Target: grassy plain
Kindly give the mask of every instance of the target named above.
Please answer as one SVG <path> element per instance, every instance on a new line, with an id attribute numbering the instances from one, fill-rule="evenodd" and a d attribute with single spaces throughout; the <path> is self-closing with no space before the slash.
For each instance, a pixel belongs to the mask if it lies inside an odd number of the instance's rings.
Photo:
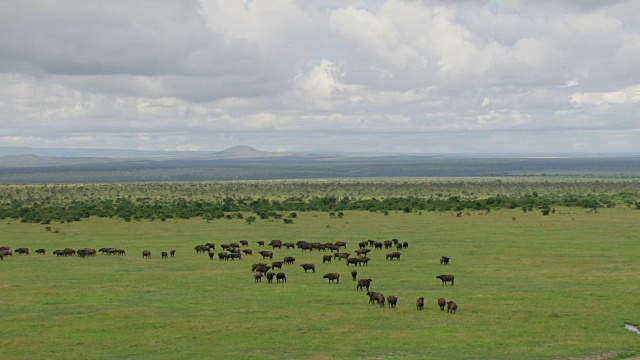
<path id="1" fill-rule="evenodd" d="M 278 220 L 260 220 L 250 225 L 242 220 L 181 220 L 124 222 L 110 218 L 49 225 L 60 232 L 46 232 L 43 225 L 4 220 L 0 223 L 0 245 L 47 249 L 47 255 L 12 256 L 0 262 L 0 357 L 4 359 L 190 359 L 493 359 L 626 358 L 640 355 L 640 337 L 623 329 L 625 322 L 640 323 L 640 263 L 638 259 L 638 227 L 640 211 L 620 207 L 587 214 L 584 209 L 561 209 L 547 217 L 537 211 L 497 210 L 485 216 L 474 212 L 460 218 L 447 213 L 390 213 L 346 212 L 343 218 L 331 217 L 326 213 L 300 213 L 291 225 Z M 357 268 L 360 277 L 373 278 L 372 290 L 399 297 L 398 308 L 392 309 L 370 305 L 364 292 L 357 292 L 345 262 L 321 263 L 323 253 L 276 249 L 274 260 L 293 254 L 298 260 L 283 269 L 289 280 L 284 284 L 253 283 L 249 265 L 262 261 L 257 254 L 239 261 L 210 261 L 206 255 L 196 254 L 192 247 L 209 241 L 220 244 L 247 239 L 255 253 L 258 240 L 326 242 L 345 240 L 351 253 L 362 239 L 393 239 L 410 242 L 399 262 L 384 261 L 385 250 L 373 250 L 369 266 Z M 127 250 L 127 256 L 97 256 L 93 258 L 56 258 L 50 252 L 63 247 L 115 247 Z M 460 310 L 453 316 L 439 310 L 435 302 L 440 296 L 457 302 Z M 442 286 L 435 276 L 446 272 L 456 276 L 455 286 Z M 340 284 L 329 284 L 321 275 L 336 271 L 342 275 Z M 314 262 L 318 272 L 305 274 L 298 264 Z M 160 259 L 160 251 L 177 250 L 175 259 Z M 425 311 L 415 311 L 415 299 L 425 296 Z M 439 265 L 440 255 L 453 257 L 449 266 Z M 142 260 L 142 249 L 152 250 L 152 260 Z"/>

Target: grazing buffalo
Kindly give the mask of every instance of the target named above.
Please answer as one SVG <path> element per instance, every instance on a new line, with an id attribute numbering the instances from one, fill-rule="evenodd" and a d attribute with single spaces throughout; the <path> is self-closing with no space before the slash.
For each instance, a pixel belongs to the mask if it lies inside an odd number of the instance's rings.
<path id="1" fill-rule="evenodd" d="M 448 301 L 447 304 L 447 312 L 453 314 L 457 312 L 457 304 L 453 301 Z"/>
<path id="2" fill-rule="evenodd" d="M 407 241 L 404 241 L 402 244 L 404 249 L 407 249 L 409 245 Z"/>
<path id="3" fill-rule="evenodd" d="M 257 241 L 258 246 L 263 247 L 264 247 L 265 242 L 263 241 Z"/>
<path id="4" fill-rule="evenodd" d="M 252 255 L 252 250 L 250 249 L 245 249 L 241 251 L 246 255 Z"/>
<path id="5" fill-rule="evenodd" d="M 444 308 L 446 304 L 446 302 L 444 298 L 439 298 L 438 301 L 438 306 L 440 307 L 441 311 L 444 311 Z"/>
<path id="6" fill-rule="evenodd" d="M 339 260 L 344 259 L 348 259 L 351 254 L 349 253 L 335 253 L 333 256 Z"/>
<path id="7" fill-rule="evenodd" d="M 27 248 L 19 248 L 15 250 L 14 253 L 17 253 L 21 255 L 29 255 L 29 249 Z"/>
<path id="8" fill-rule="evenodd" d="M 255 270 L 256 272 L 267 273 L 271 268 L 272 267 L 264 265 L 260 265 L 255 268 Z"/>
<path id="9" fill-rule="evenodd" d="M 369 249 L 359 249 L 354 252 L 359 256 L 364 256 L 372 250 Z"/>
<path id="10" fill-rule="evenodd" d="M 386 298 L 389 306 L 389 308 L 394 308 L 396 307 L 398 298 L 394 296 L 390 296 Z"/>
<path id="11" fill-rule="evenodd" d="M 366 257 L 363 257 L 357 258 L 359 265 L 365 264 L 364 265 L 368 266 L 368 262 L 371 260 L 370 258 L 365 256 Z"/>
<path id="12" fill-rule="evenodd" d="M 208 246 L 204 245 L 198 245 L 193 248 L 195 249 L 197 253 L 207 253 L 212 249 Z"/>
<path id="13" fill-rule="evenodd" d="M 352 270 L 351 273 L 351 274 L 353 281 L 355 281 L 357 277 L 357 273 L 358 274 L 356 270 Z"/>
<path id="14" fill-rule="evenodd" d="M 285 282 L 287 281 L 286 274 L 283 272 L 278 272 L 276 275 L 276 279 L 279 284 L 281 281 Z"/>
<path id="15" fill-rule="evenodd" d="M 275 275 L 275 273 L 271 272 L 267 272 L 266 275 L 267 279 L 269 284 L 271 284 L 273 279 Z"/>
<path id="16" fill-rule="evenodd" d="M 382 249 L 383 245 L 383 243 L 381 242 L 375 242 L 374 244 L 374 248 L 377 249 Z"/>
<path id="17" fill-rule="evenodd" d="M 283 246 L 288 249 L 295 248 L 295 244 L 292 242 L 286 242 L 288 243 L 284 243 Z"/>
<path id="18" fill-rule="evenodd" d="M 368 293 L 370 285 L 372 281 L 372 279 L 359 279 L 357 283 L 357 291 L 359 291 L 363 289 L 364 287 Z"/>
<path id="19" fill-rule="evenodd" d="M 312 270 L 314 274 L 315 272 L 315 265 L 310 263 L 306 263 L 308 264 L 302 264 L 300 265 L 304 270 L 306 274 L 307 270 Z"/>
<path id="20" fill-rule="evenodd" d="M 248 241 L 246 240 L 240 240 L 239 243 L 243 246 L 248 246 Z"/>
<path id="21" fill-rule="evenodd" d="M 346 242 L 342 241 L 339 241 L 334 244 L 334 245 L 338 247 L 338 248 L 342 247 L 346 249 Z"/>
<path id="22" fill-rule="evenodd" d="M 72 256 L 76 254 L 76 251 L 74 249 L 70 248 L 66 248 L 62 250 L 64 256 Z"/>
<path id="23" fill-rule="evenodd" d="M 211 261 L 212 260 L 213 260 L 216 254 L 212 251 L 210 251 L 209 250 L 208 255 Z M 221 260 L 224 258 L 224 254 L 222 257 L 219 257 L 220 261 Z"/>
<path id="24" fill-rule="evenodd" d="M 242 260 L 242 256 L 241 253 L 238 253 L 235 252 L 228 254 L 227 257 L 228 258 L 232 260 L 233 260 L 237 259 Z"/>
<path id="25" fill-rule="evenodd" d="M 416 300 L 416 304 L 417 310 L 423 310 L 424 308 L 424 297 L 421 297 Z"/>
<path id="26" fill-rule="evenodd" d="M 267 264 L 263 263 L 255 263 L 257 264 L 252 264 L 251 271 L 251 272 L 255 272 L 256 268 L 260 266 L 267 266 Z"/>
<path id="27" fill-rule="evenodd" d="M 40 254 L 45 255 L 46 252 L 45 249 L 38 249 L 34 252 L 37 254 Z"/>
<path id="28" fill-rule="evenodd" d="M 391 248 L 392 244 L 392 241 L 388 240 L 385 240 L 383 243 L 385 249 Z"/>
<path id="29" fill-rule="evenodd" d="M 402 250 L 403 248 L 402 244 L 397 244 L 396 247 L 397 250 Z"/>
<path id="30" fill-rule="evenodd" d="M 282 269 L 282 267 L 284 263 L 283 261 L 274 261 L 276 262 L 272 262 L 272 269 L 274 269 L 278 268 Z"/>
<path id="31" fill-rule="evenodd" d="M 143 255 L 143 259 L 145 258 L 150 259 L 151 257 L 151 252 L 148 250 L 144 250 L 142 254 Z"/>
<path id="32" fill-rule="evenodd" d="M 325 278 L 329 280 L 329 283 L 334 282 L 340 283 L 339 282 L 340 275 L 337 273 L 329 273 L 323 276 L 323 278 Z"/>
<path id="33" fill-rule="evenodd" d="M 214 249 L 215 249 L 215 245 L 216 244 L 212 243 L 209 242 L 204 245 L 207 246 L 211 249 L 209 250 Z"/>
<path id="34" fill-rule="evenodd" d="M 175 256 L 176 250 L 170 250 L 170 252 L 169 252 L 171 257 L 173 258 Z"/>
<path id="35" fill-rule="evenodd" d="M 59 249 L 54 251 L 53 250 L 53 254 L 57 256 L 64 256 L 64 254 L 63 250 Z"/>
<path id="36" fill-rule="evenodd" d="M 280 240 L 272 240 L 268 245 L 272 247 L 273 249 L 278 248 L 280 249 L 282 246 L 282 241 Z"/>
<path id="37" fill-rule="evenodd" d="M 259 253 L 263 258 L 264 259 L 268 258 L 271 259 L 273 258 L 273 252 L 271 251 L 260 251 Z"/>
<path id="38" fill-rule="evenodd" d="M 369 297 L 369 303 L 373 303 L 377 302 L 380 306 L 380 307 L 384 307 L 385 299 L 384 295 L 380 293 L 374 292 L 367 292 L 367 294 Z"/>
<path id="39" fill-rule="evenodd" d="M 356 266 L 360 264 L 360 259 L 358 258 L 347 258 L 346 261 L 347 266 L 348 266 L 351 264 L 357 265 Z"/>
<path id="40" fill-rule="evenodd" d="M 442 281 L 442 286 L 446 285 L 446 282 L 451 282 L 452 287 L 454 284 L 454 275 L 440 275 L 435 277 L 439 279 Z"/>
<path id="41" fill-rule="evenodd" d="M 257 284 L 257 282 L 261 282 L 261 281 L 263 274 L 260 272 L 258 271 L 253 274 L 254 280 Z"/>
<path id="42" fill-rule="evenodd" d="M 295 264 L 293 263 L 297 260 L 293 257 L 289 256 L 285 257 L 284 256 L 284 260 L 283 258 L 285 264 Z"/>
<path id="43" fill-rule="evenodd" d="M 358 243 L 359 249 L 363 249 L 367 246 L 367 242 L 365 241 L 360 242 Z"/>
<path id="44" fill-rule="evenodd" d="M 448 265 L 449 261 L 450 261 L 450 257 L 445 256 L 441 256 L 440 261 L 441 266 L 443 264 Z"/>
<path id="45" fill-rule="evenodd" d="M 386 260 L 390 260 L 397 259 L 399 261 L 401 254 L 400 252 L 394 252 L 386 254 Z"/>
<path id="46" fill-rule="evenodd" d="M 168 252 L 162 251 L 161 254 L 161 256 L 163 259 L 168 258 Z"/>
<path id="47" fill-rule="evenodd" d="M 330 255 L 323 255 L 322 261 L 323 263 L 327 262 L 331 263 L 332 260 L 332 256 Z"/>

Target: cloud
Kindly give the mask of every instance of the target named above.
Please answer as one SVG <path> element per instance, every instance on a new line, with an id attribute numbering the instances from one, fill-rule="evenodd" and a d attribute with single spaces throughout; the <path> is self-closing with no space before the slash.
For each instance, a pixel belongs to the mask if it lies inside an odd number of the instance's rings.
<path id="1" fill-rule="evenodd" d="M 444 1 L 356 0 L 339 2 L 278 0 L 160 0 L 150 6 L 145 1 L 60 1 L 28 3 L 8 0 L 0 14 L 0 145 L 181 149 L 219 149 L 244 143 L 266 150 L 308 150 L 445 152 L 486 152 L 546 149 L 557 151 L 640 151 L 639 144 L 628 139 L 639 131 L 640 25 L 634 16 L 640 12 L 639 2 L 590 0 L 581 2 L 476 0 Z"/>

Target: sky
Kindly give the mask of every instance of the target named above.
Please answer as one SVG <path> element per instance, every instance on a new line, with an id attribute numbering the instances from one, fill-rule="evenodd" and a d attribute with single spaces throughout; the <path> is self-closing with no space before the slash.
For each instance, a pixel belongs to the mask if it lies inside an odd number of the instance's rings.
<path id="1" fill-rule="evenodd" d="M 22 147 L 216 151 L 243 144 L 265 151 L 310 152 L 489 153 L 599 153 L 640 152 L 640 0 L 614 0 L 357 0 L 331 1 L 309 0 L 3 0 L 0 4 L 0 146 Z"/>

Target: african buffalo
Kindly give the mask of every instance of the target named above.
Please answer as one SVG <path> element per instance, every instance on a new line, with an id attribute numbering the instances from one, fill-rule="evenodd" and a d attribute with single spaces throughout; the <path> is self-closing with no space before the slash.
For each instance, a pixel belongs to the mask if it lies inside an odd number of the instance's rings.
<path id="1" fill-rule="evenodd" d="M 255 272 L 253 275 L 255 283 L 256 282 L 257 284 L 257 282 L 261 282 L 262 276 L 263 276 L 261 272 Z"/>
<path id="2" fill-rule="evenodd" d="M 209 252 L 211 248 L 209 246 L 203 245 L 198 245 L 193 248 L 197 251 L 195 252 L 199 253 L 201 252 L 203 253 L 207 253 Z"/>
<path id="3" fill-rule="evenodd" d="M 313 248 L 311 244 L 305 243 L 300 245 L 299 244 L 299 248 L 303 251 L 301 252 L 307 251 L 311 251 Z"/>
<path id="4" fill-rule="evenodd" d="M 37 254 L 40 254 L 45 255 L 46 252 L 45 249 L 38 249 L 34 252 Z"/>
<path id="5" fill-rule="evenodd" d="M 258 246 L 263 247 L 265 243 L 264 241 L 257 241 Z"/>
<path id="6" fill-rule="evenodd" d="M 9 250 L 11 250 L 11 248 L 7 246 L 2 246 L 1 248 L 0 246 L 0 251 Z"/>
<path id="7" fill-rule="evenodd" d="M 19 248 L 15 250 L 14 249 L 14 253 L 17 253 L 21 255 L 25 255 L 23 254 L 29 255 L 29 249 L 27 248 Z"/>
<path id="8" fill-rule="evenodd" d="M 241 253 L 234 252 L 227 255 L 227 258 L 233 260 L 237 259 L 242 260 L 242 256 Z"/>
<path id="9" fill-rule="evenodd" d="M 240 240 L 239 243 L 243 246 L 248 246 L 248 241 L 246 240 Z"/>
<path id="10" fill-rule="evenodd" d="M 416 304 L 417 310 L 423 310 L 424 308 L 424 297 L 421 297 L 416 300 Z"/>
<path id="11" fill-rule="evenodd" d="M 306 263 L 308 264 L 302 264 L 300 265 L 304 270 L 306 274 L 307 270 L 312 270 L 315 274 L 315 265 L 310 263 Z"/>
<path id="12" fill-rule="evenodd" d="M 365 264 L 364 265 L 368 266 L 368 262 L 370 261 L 370 258 L 365 256 L 366 257 L 363 257 L 357 258 L 359 265 Z"/>
<path id="13" fill-rule="evenodd" d="M 286 279 L 286 274 L 283 272 L 278 272 L 276 275 L 276 279 L 278 283 L 281 281 L 286 282 L 287 278 Z"/>
<path id="14" fill-rule="evenodd" d="M 359 249 L 363 249 L 367 246 L 367 242 L 365 241 L 360 242 L 358 243 Z"/>
<path id="15" fill-rule="evenodd" d="M 390 296 L 386 298 L 389 305 L 389 308 L 394 308 L 396 307 L 398 298 L 394 296 Z"/>
<path id="16" fill-rule="evenodd" d="M 360 259 L 358 258 L 347 258 L 346 261 L 347 266 L 348 266 L 351 264 L 357 265 L 356 266 L 360 264 Z"/>
<path id="17" fill-rule="evenodd" d="M 212 251 L 210 251 L 209 250 L 208 255 L 211 261 L 212 260 L 213 260 L 216 254 Z M 221 261 L 224 257 L 224 256 L 223 254 L 220 258 L 220 255 L 219 258 Z"/>
<path id="18" fill-rule="evenodd" d="M 351 273 L 351 274 L 353 281 L 355 281 L 357 277 L 357 272 L 356 270 L 352 270 Z"/>
<path id="19" fill-rule="evenodd" d="M 288 249 L 292 248 L 295 248 L 295 244 L 292 242 L 288 242 L 283 244 L 283 246 L 286 246 L 284 247 Z"/>
<path id="20" fill-rule="evenodd" d="M 272 262 L 272 269 L 274 269 L 278 268 L 282 269 L 282 267 L 284 263 L 283 261 L 274 261 L 276 262 Z"/>
<path id="21" fill-rule="evenodd" d="M 267 273 L 271 268 L 272 267 L 264 265 L 260 265 L 255 268 L 255 270 L 256 272 Z"/>
<path id="22" fill-rule="evenodd" d="M 259 253 L 263 258 L 264 259 L 268 258 L 271 259 L 273 258 L 273 252 L 271 251 L 260 251 Z"/>
<path id="23" fill-rule="evenodd" d="M 404 241 L 402 244 L 404 249 L 407 249 L 409 245 L 407 241 Z"/>
<path id="24" fill-rule="evenodd" d="M 285 257 L 284 256 L 284 260 L 283 258 L 285 264 L 295 264 L 293 263 L 297 260 L 293 257 L 289 256 Z"/>
<path id="25" fill-rule="evenodd" d="M 444 311 L 444 308 L 446 304 L 446 302 L 444 298 L 439 298 L 438 301 L 438 306 L 440 307 L 441 311 Z"/>
<path id="26" fill-rule="evenodd" d="M 252 250 L 250 249 L 245 249 L 241 251 L 246 255 L 252 255 Z"/>
<path id="27" fill-rule="evenodd" d="M 435 277 L 439 279 L 442 281 L 442 286 L 446 285 L 446 282 L 451 282 L 453 287 L 454 283 L 454 275 L 440 275 Z"/>
<path id="28" fill-rule="evenodd" d="M 282 246 L 282 241 L 280 240 L 272 240 L 268 245 L 272 247 L 273 249 L 278 248 L 280 249 Z"/>
<path id="29" fill-rule="evenodd" d="M 375 242 L 374 244 L 374 248 L 377 249 L 382 249 L 383 243 L 381 242 Z"/>
<path id="30" fill-rule="evenodd" d="M 384 295 L 380 293 L 374 292 L 367 292 L 367 296 L 368 294 L 370 298 L 369 302 L 372 303 L 376 302 L 381 306 L 379 307 L 384 307 L 385 299 Z"/>
<path id="31" fill-rule="evenodd" d="M 364 287 L 368 293 L 370 285 L 372 281 L 372 279 L 359 279 L 357 283 L 357 291 L 359 291 L 363 289 Z"/>
<path id="32" fill-rule="evenodd" d="M 209 250 L 214 249 L 215 249 L 215 245 L 216 244 L 212 243 L 209 242 L 204 245 L 207 246 L 211 249 Z"/>
<path id="33" fill-rule="evenodd" d="M 453 314 L 457 312 L 457 304 L 453 301 L 448 301 L 447 304 L 447 312 Z"/>
<path id="34" fill-rule="evenodd" d="M 329 273 L 323 276 L 323 278 L 325 278 L 329 280 L 329 283 L 334 282 L 335 282 L 339 283 L 339 279 L 340 275 L 337 273 Z"/>
<path id="35" fill-rule="evenodd" d="M 173 258 L 175 256 L 176 250 L 170 250 L 170 252 L 169 252 L 171 257 Z"/>
<path id="36" fill-rule="evenodd" d="M 346 242 L 342 241 L 339 241 L 334 244 L 334 245 L 338 247 L 342 247 L 346 249 Z"/>
<path id="37" fill-rule="evenodd" d="M 168 258 L 168 252 L 162 251 L 161 254 L 161 256 L 163 259 Z"/>
<path id="38" fill-rule="evenodd" d="M 273 279 L 275 275 L 275 273 L 271 272 L 267 272 L 266 275 L 267 279 L 269 284 L 271 284 Z"/>
<path id="39" fill-rule="evenodd" d="M 143 254 L 143 259 L 146 258 L 150 259 L 151 257 L 151 252 L 148 250 L 144 250 L 142 254 Z"/>
<path id="40" fill-rule="evenodd" d="M 355 253 L 359 256 L 364 256 L 372 250 L 368 249 L 357 249 L 359 250 L 355 250 Z"/>
<path id="41" fill-rule="evenodd" d="M 252 264 L 251 271 L 251 272 L 255 272 L 256 268 L 260 266 L 268 266 L 264 263 L 254 263 L 256 264 Z"/>
<path id="42" fill-rule="evenodd" d="M 450 258 L 451 257 L 441 256 L 440 261 L 441 266 L 443 264 L 448 265 Z"/>
<path id="43" fill-rule="evenodd" d="M 383 243 L 385 249 L 391 248 L 392 244 L 392 241 L 388 240 L 385 240 Z"/>
<path id="44" fill-rule="evenodd" d="M 327 262 L 331 263 L 332 260 L 332 256 L 330 255 L 323 255 L 322 261 L 323 263 Z"/>
<path id="45" fill-rule="evenodd" d="M 339 260 L 344 259 L 348 259 L 351 254 L 349 253 L 335 253 L 333 256 Z"/>
<path id="46" fill-rule="evenodd" d="M 386 260 L 393 260 L 394 258 L 398 260 L 399 261 L 401 254 L 400 252 L 394 252 L 386 254 Z"/>

